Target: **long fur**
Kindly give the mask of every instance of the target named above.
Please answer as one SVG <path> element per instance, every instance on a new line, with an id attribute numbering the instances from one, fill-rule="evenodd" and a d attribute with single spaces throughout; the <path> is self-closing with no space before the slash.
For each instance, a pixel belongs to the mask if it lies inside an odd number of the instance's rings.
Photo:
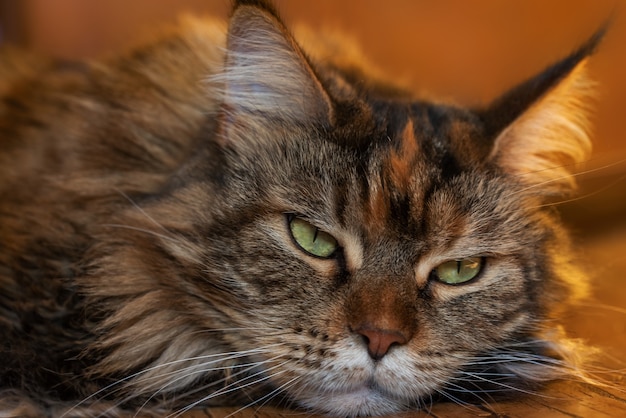
<path id="1" fill-rule="evenodd" d="M 305 52 L 267 1 L 237 2 L 227 31 L 221 23 L 189 19 L 178 28 L 115 58 L 92 63 L 65 63 L 27 58 L 19 64 L 14 52 L 2 54 L 4 81 L 0 86 L 0 198 L 0 416 L 103 416 L 180 414 L 199 405 L 279 404 L 331 415 L 352 416 L 379 415 L 425 406 L 434 398 L 481 400 L 485 393 L 534 391 L 544 381 L 568 376 L 583 379 L 584 349 L 560 332 L 559 309 L 587 292 L 587 279 L 577 267 L 568 236 L 554 211 L 543 204 L 547 196 L 570 193 L 575 186 L 570 165 L 584 160 L 589 151 L 588 97 L 591 87 L 584 70 L 586 55 L 577 56 L 575 66 L 552 66 L 526 106 L 500 101 L 496 109 L 511 120 L 494 133 L 488 107 L 479 111 L 419 99 L 370 70 L 352 49 L 340 59 L 328 59 L 344 42 L 320 42 L 322 50 Z M 338 249 L 328 258 L 312 256 L 297 243 L 288 226 L 295 216 L 337 239 Z M 437 280 L 436 268 L 444 262 L 481 257 L 483 268 L 476 278 L 457 286 Z"/>

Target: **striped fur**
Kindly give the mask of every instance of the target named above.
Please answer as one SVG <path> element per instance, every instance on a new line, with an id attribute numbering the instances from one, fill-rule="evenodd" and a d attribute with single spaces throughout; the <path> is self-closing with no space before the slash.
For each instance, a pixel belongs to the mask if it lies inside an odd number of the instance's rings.
<path id="1" fill-rule="evenodd" d="M 474 110 L 420 100 L 364 68 L 354 52 L 327 60 L 341 43 L 320 43 L 320 49 L 305 54 L 267 1 L 237 1 L 227 33 L 219 23 L 190 20 L 154 41 L 111 60 L 90 64 L 42 62 L 23 71 L 3 56 L 10 83 L 3 83 L 0 113 L 0 323 L 0 416 L 121 416 L 126 411 L 157 415 L 204 405 L 277 403 L 338 416 L 378 415 L 424 406 L 434 398 L 481 399 L 481 390 L 524 391 L 550 379 L 581 374 L 576 351 L 557 325 L 559 309 L 571 299 L 585 296 L 586 279 L 575 267 L 567 235 L 552 210 L 541 206 L 546 196 L 570 192 L 574 184 L 569 166 L 584 160 L 589 148 L 587 110 L 589 84 L 583 67 L 597 39 L 540 75 L 532 90 L 516 89 L 486 109 Z M 328 260 L 304 254 L 291 237 L 287 221 L 295 213 L 336 238 L 341 248 Z M 483 256 L 485 267 L 477 279 L 455 287 L 433 280 L 432 271 L 444 261 Z M 370 355 L 361 327 L 388 329 L 407 337 L 376 359 Z"/>

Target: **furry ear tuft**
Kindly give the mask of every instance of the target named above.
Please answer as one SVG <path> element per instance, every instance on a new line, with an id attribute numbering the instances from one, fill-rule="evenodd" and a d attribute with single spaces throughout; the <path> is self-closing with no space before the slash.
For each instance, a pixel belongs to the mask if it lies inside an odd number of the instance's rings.
<path id="1" fill-rule="evenodd" d="M 597 48 L 609 26 L 608 21 L 576 51 L 513 89 L 495 101 L 487 109 L 477 112 L 483 123 L 485 138 L 491 149 L 489 159 L 507 172 L 518 177 L 520 181 L 534 187 L 532 191 L 545 195 L 560 195 L 570 193 L 576 186 L 572 173 L 577 165 L 587 160 L 591 151 L 589 115 L 593 96 L 593 84 L 588 77 L 587 64 L 589 57 Z"/>
<path id="2" fill-rule="evenodd" d="M 577 65 L 566 78 L 532 105 L 498 135 L 495 141 L 490 158 L 506 171 L 517 176 L 521 182 L 531 185 L 541 185 L 535 191 L 545 195 L 556 195 L 565 194 L 574 190 L 576 186 L 572 172 L 576 171 L 576 166 L 584 162 L 589 158 L 591 151 L 589 112 L 593 93 L 593 83 L 588 79 L 585 60 Z"/>
<path id="3" fill-rule="evenodd" d="M 330 122 L 332 109 L 329 99 L 308 61 L 291 35 L 280 20 L 275 10 L 262 1 L 241 1 L 236 3 L 230 23 L 228 35 L 225 67 L 222 73 L 215 76 L 211 80 L 223 85 L 223 100 L 229 119 L 254 118 L 301 124 Z"/>

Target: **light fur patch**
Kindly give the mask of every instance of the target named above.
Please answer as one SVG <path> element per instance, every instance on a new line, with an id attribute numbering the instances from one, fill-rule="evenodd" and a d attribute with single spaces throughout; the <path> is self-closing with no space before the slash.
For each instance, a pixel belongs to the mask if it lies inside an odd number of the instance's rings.
<path id="1" fill-rule="evenodd" d="M 236 112 L 241 111 L 252 114 L 263 114 L 297 122 L 307 121 L 326 116 L 331 112 L 330 101 L 295 42 L 278 21 L 268 15 L 255 14 L 247 16 L 243 6 L 234 17 L 231 24 L 226 55 L 226 66 L 222 73 L 211 76 L 209 80 L 212 85 L 222 86 L 221 91 L 224 103 Z"/>
<path id="2" fill-rule="evenodd" d="M 341 246 L 343 247 L 346 260 L 347 268 L 350 272 L 354 272 L 362 267 L 364 259 L 363 252 L 363 246 L 361 240 L 356 236 L 348 232 L 338 231 L 335 237 L 337 238 Z"/>
<path id="3" fill-rule="evenodd" d="M 575 181 L 571 173 L 577 165 L 586 161 L 591 153 L 589 110 L 589 103 L 593 95 L 593 84 L 587 76 L 587 60 L 584 60 L 560 83 L 507 128 L 497 139 L 491 155 L 506 171 L 519 176 L 521 181 L 532 186 L 536 185 L 541 186 L 538 190 L 550 194 L 571 190 L 575 187 Z"/>

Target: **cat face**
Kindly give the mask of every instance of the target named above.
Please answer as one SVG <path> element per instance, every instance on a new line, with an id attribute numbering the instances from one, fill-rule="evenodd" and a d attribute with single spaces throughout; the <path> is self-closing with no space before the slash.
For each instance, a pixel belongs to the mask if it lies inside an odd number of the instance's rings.
<path id="1" fill-rule="evenodd" d="M 108 333 L 99 343 L 111 353 L 99 364 L 100 373 L 142 366 L 144 371 L 127 383 L 136 393 L 194 393 L 198 402 L 212 401 L 232 392 L 261 391 L 260 400 L 280 396 L 315 411 L 344 416 L 382 414 L 422 405 L 437 395 L 453 399 L 487 388 L 521 387 L 559 375 L 561 368 L 545 352 L 559 343 L 542 338 L 556 303 L 584 290 L 584 280 L 570 262 L 567 240 L 551 210 L 543 208 L 546 197 L 570 191 L 573 185 L 568 166 L 584 159 L 588 151 L 584 64 L 597 39 L 484 109 L 474 110 L 416 100 L 392 88 L 360 81 L 363 74 L 348 71 L 330 61 L 310 61 L 268 5 L 239 2 L 230 21 L 224 70 L 211 76 L 209 86 L 220 94 L 219 116 L 204 148 L 186 162 L 165 193 L 119 215 L 138 231 L 160 229 L 148 237 L 131 230 L 121 250 L 99 257 L 98 274 L 136 284 L 131 303 L 113 313 L 103 324 Z M 111 296 L 101 282 L 92 281 L 88 290 L 95 297 Z M 140 339 L 140 348 L 128 349 Z"/>
<path id="2" fill-rule="evenodd" d="M 273 160 L 276 169 L 244 179 L 242 187 L 256 179 L 259 185 L 238 204 L 255 206 L 254 215 L 237 221 L 228 242 L 229 258 L 237 259 L 237 304 L 244 312 L 231 327 L 247 328 L 245 342 L 233 337 L 233 343 L 240 351 L 257 347 L 272 347 L 267 354 L 259 355 L 274 383 L 305 405 L 337 415 L 383 413 L 414 404 L 459 378 L 458 371 L 475 356 L 513 339 L 542 317 L 541 294 L 548 289 L 538 265 L 546 264 L 543 243 L 550 240 L 550 224 L 523 204 L 518 190 L 492 174 L 474 169 L 447 177 L 422 154 L 402 174 L 395 146 L 382 145 L 368 156 L 334 143 L 318 146 L 305 145 L 320 139 L 304 140 L 293 135 L 283 149 L 258 154 L 257 161 Z M 438 267 L 457 260 L 477 260 L 476 274 L 462 284 L 438 275 Z M 294 233 L 296 223 L 313 235 L 329 234 L 330 249 L 318 254 L 307 242 L 306 232 Z M 410 121 L 390 141 L 418 143 L 410 129 L 419 123 Z M 210 257 L 217 263 L 223 253 L 218 252 Z M 392 335 L 390 343 L 375 342 Z"/>

